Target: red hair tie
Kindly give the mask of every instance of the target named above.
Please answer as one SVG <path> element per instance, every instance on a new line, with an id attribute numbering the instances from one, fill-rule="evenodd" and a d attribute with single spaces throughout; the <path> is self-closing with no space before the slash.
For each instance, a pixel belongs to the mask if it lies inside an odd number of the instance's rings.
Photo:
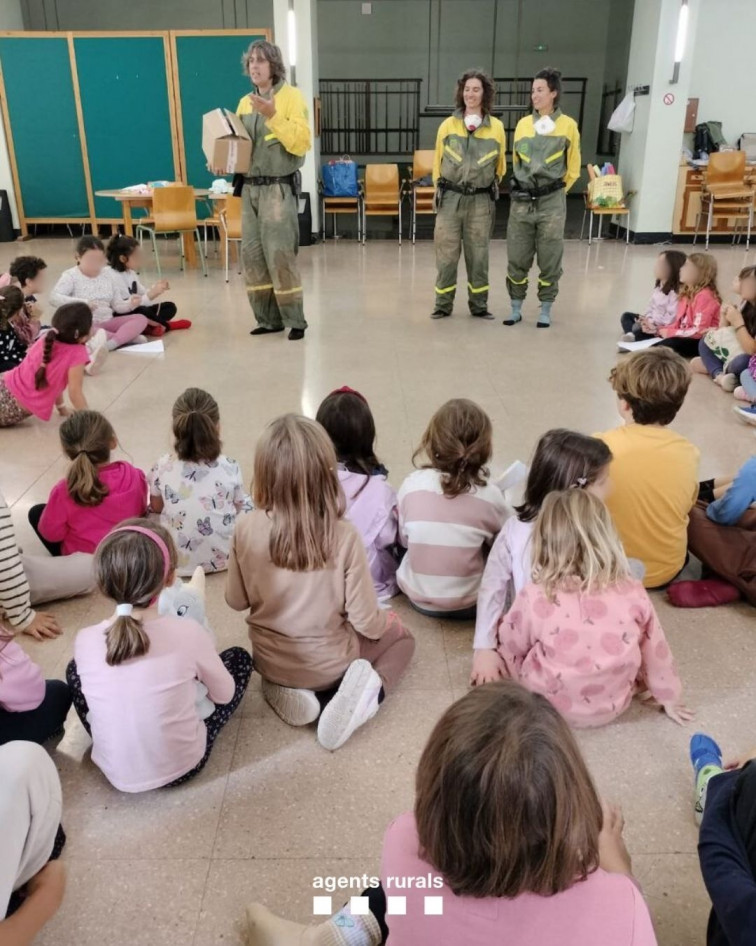
<path id="1" fill-rule="evenodd" d="M 348 386 L 342 386 L 342 387 L 333 391 L 329 395 L 329 397 L 338 394 L 351 394 L 357 397 L 365 403 L 367 403 L 366 398 L 359 392 L 355 390 Z"/>

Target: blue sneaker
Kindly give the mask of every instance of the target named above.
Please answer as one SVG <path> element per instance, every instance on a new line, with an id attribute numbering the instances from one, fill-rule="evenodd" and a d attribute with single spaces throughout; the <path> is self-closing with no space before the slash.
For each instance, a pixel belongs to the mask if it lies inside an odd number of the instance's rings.
<path id="1" fill-rule="evenodd" d="M 704 733 L 696 733 L 691 737 L 689 752 L 695 775 L 695 791 L 694 814 L 696 823 L 700 826 L 704 813 L 707 789 L 710 778 L 714 775 L 719 774 L 723 771 L 721 749 L 713 739 Z"/>
<path id="2" fill-rule="evenodd" d="M 734 412 L 749 424 L 756 425 L 756 405 L 745 407 L 735 404 L 733 407 Z"/>

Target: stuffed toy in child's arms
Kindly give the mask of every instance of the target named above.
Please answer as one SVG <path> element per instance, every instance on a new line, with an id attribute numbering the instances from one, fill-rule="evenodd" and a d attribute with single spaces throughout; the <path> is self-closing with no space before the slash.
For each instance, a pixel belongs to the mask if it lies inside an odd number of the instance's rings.
<path id="1" fill-rule="evenodd" d="M 189 582 L 183 582 L 178 576 L 173 585 L 163 589 L 158 600 L 158 613 L 162 615 L 173 615 L 180 618 L 190 618 L 204 627 L 215 644 L 215 636 L 207 623 L 205 607 L 205 573 L 199 565 L 195 570 Z M 196 705 L 199 716 L 203 720 L 209 717 L 215 710 L 215 705 L 209 698 L 207 688 L 197 680 L 197 690 Z"/>

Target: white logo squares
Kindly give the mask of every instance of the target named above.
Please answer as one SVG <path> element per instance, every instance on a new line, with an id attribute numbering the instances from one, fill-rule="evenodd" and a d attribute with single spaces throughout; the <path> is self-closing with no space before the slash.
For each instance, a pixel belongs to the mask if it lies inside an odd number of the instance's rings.
<path id="1" fill-rule="evenodd" d="M 443 897 L 437 896 L 424 896 L 424 915 L 434 915 L 439 916 L 443 915 Z"/>
<path id="2" fill-rule="evenodd" d="M 369 901 L 367 897 L 361 896 L 352 896 L 350 899 L 350 911 L 353 916 L 364 916 L 369 914 Z"/>
<path id="3" fill-rule="evenodd" d="M 332 916 L 332 898 L 329 896 L 313 896 L 313 915 L 318 916 Z"/>
<path id="4" fill-rule="evenodd" d="M 406 915 L 406 896 L 387 896 L 387 915 L 398 916 Z"/>

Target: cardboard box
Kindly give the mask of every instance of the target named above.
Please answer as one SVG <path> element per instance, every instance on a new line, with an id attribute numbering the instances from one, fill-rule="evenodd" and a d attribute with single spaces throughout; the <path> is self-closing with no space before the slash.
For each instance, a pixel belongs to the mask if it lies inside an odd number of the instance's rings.
<path id="1" fill-rule="evenodd" d="M 217 108 L 203 115 L 202 147 L 210 168 L 227 174 L 242 173 L 246 174 L 249 168 L 252 151 L 252 142 L 240 119 L 235 113 L 223 108 Z"/>

